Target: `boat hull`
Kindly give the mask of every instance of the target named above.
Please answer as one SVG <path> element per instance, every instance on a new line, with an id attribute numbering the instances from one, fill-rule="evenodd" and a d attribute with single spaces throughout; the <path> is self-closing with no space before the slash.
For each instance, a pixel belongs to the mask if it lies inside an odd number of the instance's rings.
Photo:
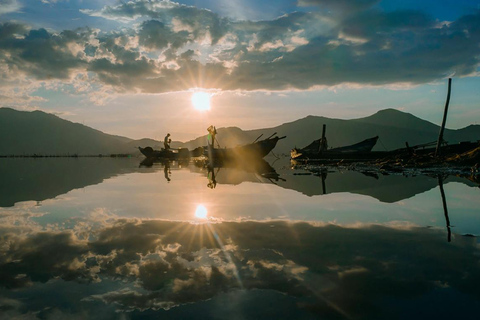
<path id="1" fill-rule="evenodd" d="M 219 162 L 217 161 L 228 162 L 242 162 L 255 160 L 264 158 L 267 155 L 274 149 L 278 141 L 286 137 L 274 137 L 249 144 L 233 148 L 225 148 L 225 149 L 209 147 L 205 148 L 205 156 L 212 161 Z"/>
<path id="2" fill-rule="evenodd" d="M 291 159 L 325 159 L 348 158 L 356 158 L 354 157 L 367 158 L 372 159 L 371 151 L 375 145 L 378 140 L 378 136 L 373 137 L 351 145 L 320 151 L 320 139 L 316 140 L 306 147 L 301 149 L 295 148 L 291 150 Z"/>
<path id="3" fill-rule="evenodd" d="M 423 156 L 431 154 L 431 155 L 435 154 L 436 149 L 435 147 L 425 148 L 418 148 L 415 146 L 408 148 L 401 148 L 389 151 L 354 152 L 350 153 L 328 152 L 321 154 L 312 154 L 302 155 L 295 158 L 291 158 L 292 160 L 302 162 L 302 161 L 315 162 L 353 162 L 372 161 L 396 158 L 405 158 L 413 156 Z M 480 142 L 469 142 L 467 141 L 454 144 L 451 144 L 441 147 L 441 154 L 451 156 L 472 150 L 480 146 Z"/>
<path id="4" fill-rule="evenodd" d="M 188 159 L 196 154 L 199 154 L 195 156 L 200 156 L 203 151 L 198 148 L 190 152 L 187 148 L 183 148 L 172 150 L 167 150 L 163 149 L 159 150 L 155 150 L 150 147 L 143 148 L 139 147 L 140 152 L 147 158 L 162 159 L 171 160 Z"/>

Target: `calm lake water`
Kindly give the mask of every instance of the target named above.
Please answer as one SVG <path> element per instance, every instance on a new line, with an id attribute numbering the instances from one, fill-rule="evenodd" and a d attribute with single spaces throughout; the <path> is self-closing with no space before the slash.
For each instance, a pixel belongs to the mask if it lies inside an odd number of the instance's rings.
<path id="1" fill-rule="evenodd" d="M 445 177 L 386 175 L 337 170 L 316 174 L 301 170 L 292 170 L 286 159 L 240 168 L 216 168 L 211 171 L 191 163 L 141 164 L 142 159 L 68 158 L 64 159 L 0 159 L 0 318 L 39 319 L 456 319 L 477 319 L 480 308 L 480 188 L 466 179 L 451 176 Z"/>

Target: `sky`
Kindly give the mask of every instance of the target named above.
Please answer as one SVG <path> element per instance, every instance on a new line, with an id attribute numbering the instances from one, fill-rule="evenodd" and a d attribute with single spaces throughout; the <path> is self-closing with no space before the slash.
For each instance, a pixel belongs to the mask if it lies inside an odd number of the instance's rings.
<path id="1" fill-rule="evenodd" d="M 468 0 L 190 0 L 183 1 L 153 0 L 116 1 L 112 0 L 0 0 L 0 106 L 28 111 L 41 110 L 71 121 L 82 123 L 104 132 L 136 139 L 147 138 L 162 139 L 168 131 L 174 140 L 186 141 L 205 134 L 210 124 L 220 127 L 236 126 L 246 130 L 272 127 L 311 115 L 345 119 L 366 117 L 381 109 L 396 108 L 437 124 L 441 123 L 447 90 L 447 78 L 453 78 L 451 99 L 447 127 L 454 129 L 480 123 L 480 73 L 480 1 Z M 201 112 L 192 106 L 192 94 L 205 91 L 210 97 L 211 110 Z"/>

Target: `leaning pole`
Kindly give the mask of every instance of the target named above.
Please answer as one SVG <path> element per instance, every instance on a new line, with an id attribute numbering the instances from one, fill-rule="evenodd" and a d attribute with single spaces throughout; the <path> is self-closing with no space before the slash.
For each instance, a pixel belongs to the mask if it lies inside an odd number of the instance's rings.
<path id="1" fill-rule="evenodd" d="M 451 91 L 451 84 L 452 80 L 450 77 L 448 80 L 448 90 L 444 112 L 442 123 L 440 130 L 438 139 L 435 152 L 435 157 L 437 157 L 440 153 L 440 147 L 443 141 L 443 135 L 447 117 L 449 103 L 450 99 Z"/>

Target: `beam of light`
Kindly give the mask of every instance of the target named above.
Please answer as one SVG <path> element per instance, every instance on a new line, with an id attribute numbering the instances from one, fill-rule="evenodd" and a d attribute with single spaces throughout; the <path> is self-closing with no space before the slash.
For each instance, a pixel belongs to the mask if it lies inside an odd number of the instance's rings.
<path id="1" fill-rule="evenodd" d="M 192 104 L 195 109 L 201 111 L 207 111 L 211 109 L 211 105 L 210 102 L 211 96 L 208 92 L 199 91 L 193 93 L 191 99 Z"/>
<path id="2" fill-rule="evenodd" d="M 196 209 L 195 216 L 197 219 L 206 220 L 206 224 L 205 225 L 210 232 L 206 235 L 211 239 L 212 235 L 214 240 L 222 251 L 230 265 L 234 266 L 233 267 L 233 273 L 237 281 L 240 288 L 243 289 L 243 284 L 239 274 L 238 269 L 231 256 L 228 250 L 226 250 L 221 238 L 215 230 L 212 224 L 208 219 L 208 210 L 203 204 L 199 204 Z M 201 237 L 203 240 L 203 233 Z"/>
<path id="3" fill-rule="evenodd" d="M 243 284 L 241 280 L 240 275 L 238 271 L 238 269 L 231 256 L 229 252 L 226 250 L 224 245 L 220 237 L 216 231 L 215 230 L 211 223 L 207 223 L 207 225 L 213 235 L 214 238 L 218 244 L 225 256 L 227 260 L 233 267 L 233 272 L 236 279 L 240 288 L 244 290 Z"/>

